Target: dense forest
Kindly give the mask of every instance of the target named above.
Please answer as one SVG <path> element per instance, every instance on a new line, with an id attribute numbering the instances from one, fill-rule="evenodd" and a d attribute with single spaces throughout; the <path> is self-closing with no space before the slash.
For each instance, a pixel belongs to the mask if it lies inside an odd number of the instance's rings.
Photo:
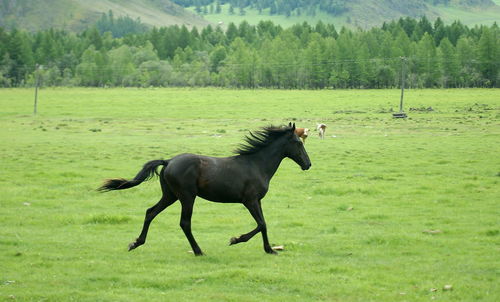
<path id="1" fill-rule="evenodd" d="M 0 87 L 33 86 L 37 78 L 44 86 L 196 86 L 293 88 L 302 89 L 343 88 L 388 88 L 400 86 L 401 68 L 405 63 L 407 87 L 500 87 L 500 31 L 497 25 L 468 27 L 458 21 L 446 26 L 439 18 L 432 23 L 425 17 L 418 19 L 402 18 L 368 30 L 339 28 L 320 22 L 314 25 L 303 23 L 284 29 L 270 21 L 261 21 L 256 27 L 243 22 L 238 25 L 231 23 L 225 28 L 208 26 L 202 29 L 175 26 L 147 29 L 138 25 L 138 21 L 115 18 L 111 13 L 103 16 L 98 24 L 78 34 L 52 29 L 31 33 L 16 29 L 8 31 L 0 27 Z M 136 33 L 113 32 L 121 30 L 122 26 L 113 26 L 118 22 L 129 25 Z"/>

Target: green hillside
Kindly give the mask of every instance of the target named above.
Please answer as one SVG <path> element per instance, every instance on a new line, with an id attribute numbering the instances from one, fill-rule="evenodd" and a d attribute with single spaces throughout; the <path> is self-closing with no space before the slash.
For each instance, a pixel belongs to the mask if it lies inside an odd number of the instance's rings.
<path id="1" fill-rule="evenodd" d="M 216 23 L 222 22 L 226 24 L 230 22 L 239 23 L 244 20 L 251 24 L 255 24 L 262 20 L 270 20 L 285 27 L 298 23 L 305 22 L 315 24 L 320 20 L 326 23 L 332 23 L 338 26 L 347 25 L 345 26 L 368 28 L 379 25 L 386 21 L 408 16 L 418 18 L 424 15 L 433 20 L 439 17 L 448 23 L 458 20 L 467 25 L 484 24 L 491 24 L 495 22 L 500 22 L 500 0 L 441 0 L 365 0 L 337 1 L 337 3 L 344 3 L 344 8 L 335 13 L 328 12 L 319 5 L 315 7 L 310 6 L 314 1 L 289 1 L 294 5 L 275 8 L 273 7 L 263 7 L 258 4 L 263 0 L 243 1 L 243 6 L 232 5 L 235 0 L 223 1 L 207 1 L 173 0 L 177 3 L 184 6 L 189 10 L 202 16 L 209 21 Z M 220 13 L 216 12 L 217 2 L 223 3 L 220 7 Z M 191 3 L 207 3 L 202 5 L 188 5 Z M 273 2 L 265 0 L 265 3 Z"/>
<path id="2" fill-rule="evenodd" d="M 16 27 L 34 31 L 35 30 L 53 27 L 77 31 L 81 30 L 94 23 L 99 19 L 102 13 L 108 13 L 111 9 L 116 17 L 123 16 L 128 16 L 134 19 L 138 18 L 144 23 L 153 26 L 167 26 L 177 24 L 181 24 L 200 27 L 207 25 L 208 22 L 177 5 L 168 0 L 40 0 L 36 1 L 24 0 L 5 0 L 0 2 L 0 26 L 9 28 Z"/>

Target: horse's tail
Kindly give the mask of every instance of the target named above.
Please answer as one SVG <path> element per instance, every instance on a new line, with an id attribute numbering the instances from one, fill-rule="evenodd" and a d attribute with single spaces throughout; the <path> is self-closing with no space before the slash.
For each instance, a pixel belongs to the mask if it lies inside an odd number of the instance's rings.
<path id="1" fill-rule="evenodd" d="M 151 178 L 157 173 L 158 176 L 157 167 L 162 165 L 165 166 L 168 164 L 168 160 L 153 160 L 148 162 L 147 162 L 134 178 L 131 180 L 127 180 L 122 178 L 110 179 L 106 180 L 102 186 L 97 190 L 104 192 L 114 190 L 120 190 L 129 188 L 134 187 Z"/>

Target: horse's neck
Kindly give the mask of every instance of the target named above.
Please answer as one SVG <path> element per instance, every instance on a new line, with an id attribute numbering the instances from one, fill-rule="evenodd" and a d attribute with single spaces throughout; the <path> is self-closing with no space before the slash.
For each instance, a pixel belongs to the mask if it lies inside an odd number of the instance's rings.
<path id="1" fill-rule="evenodd" d="M 277 170 L 280 164 L 284 157 L 282 148 L 277 148 L 271 145 L 257 152 L 253 156 L 254 160 L 257 161 L 261 169 L 266 175 L 268 178 L 270 180 Z"/>

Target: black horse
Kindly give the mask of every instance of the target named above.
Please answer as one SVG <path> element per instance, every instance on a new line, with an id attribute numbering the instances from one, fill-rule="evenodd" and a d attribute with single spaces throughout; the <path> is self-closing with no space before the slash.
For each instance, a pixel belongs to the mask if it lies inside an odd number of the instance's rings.
<path id="1" fill-rule="evenodd" d="M 180 225 L 186 236 L 195 255 L 204 255 L 191 233 L 191 220 L 195 198 L 199 196 L 210 201 L 226 203 L 242 203 L 249 211 L 257 223 L 257 227 L 248 233 L 230 239 L 230 245 L 248 241 L 260 231 L 262 234 L 265 253 L 273 254 L 277 253 L 271 248 L 267 235 L 266 226 L 261 206 L 261 200 L 267 193 L 270 181 L 277 170 L 282 160 L 286 157 L 293 159 L 304 170 L 310 169 L 311 163 L 303 144 L 294 132 L 295 124 L 290 124 L 286 127 L 266 127 L 259 131 L 250 134 L 246 138 L 246 144 L 241 145 L 235 152 L 237 156 L 218 158 L 192 154 L 180 154 L 168 160 L 154 160 L 146 163 L 140 172 L 132 180 L 120 179 L 109 179 L 98 189 L 102 191 L 119 190 L 133 187 L 154 176 L 155 172 L 159 177 L 163 196 L 157 204 L 147 210 L 142 231 L 137 239 L 129 245 L 129 251 L 145 243 L 149 226 L 152 220 L 161 212 L 176 201 L 180 200 L 182 207 Z M 158 166 L 163 166 L 159 175 L 157 171 Z"/>

